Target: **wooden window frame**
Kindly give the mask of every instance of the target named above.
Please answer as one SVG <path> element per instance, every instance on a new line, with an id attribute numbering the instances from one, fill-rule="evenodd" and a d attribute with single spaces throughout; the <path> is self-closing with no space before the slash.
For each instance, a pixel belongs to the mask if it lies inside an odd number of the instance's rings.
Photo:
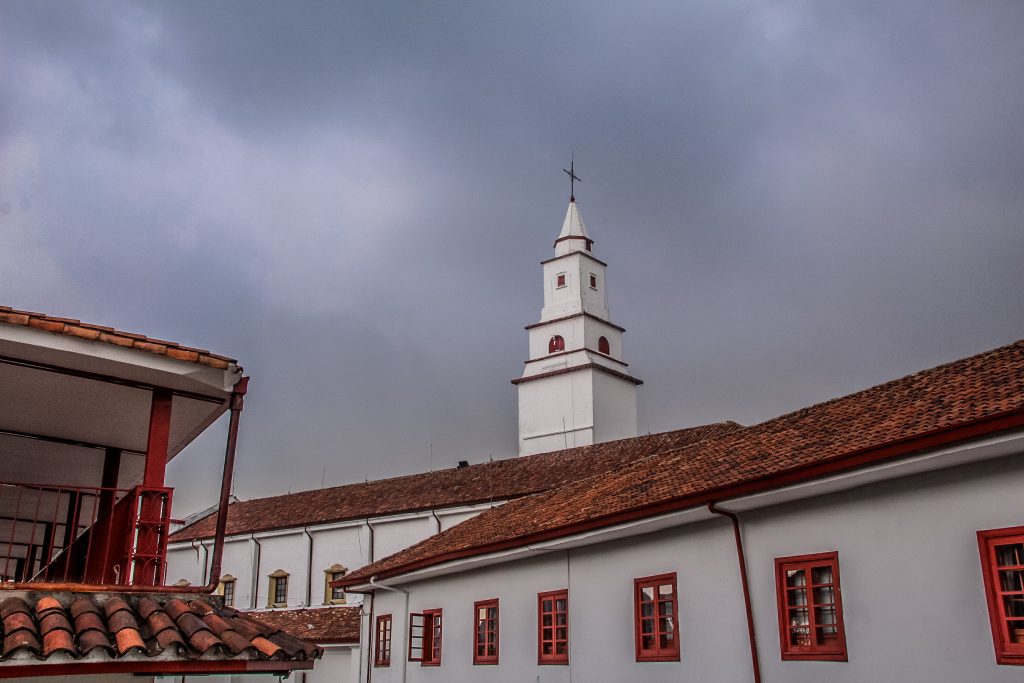
<path id="1" fill-rule="evenodd" d="M 478 601 L 474 603 L 473 622 L 474 626 L 473 639 L 473 665 L 495 665 L 499 663 L 499 614 L 499 600 L 495 598 L 490 600 Z M 493 654 L 481 654 L 480 649 L 482 644 L 486 647 L 489 641 L 493 641 Z M 481 626 L 484 625 L 484 643 L 480 642 Z M 486 611 L 493 608 L 494 613 L 493 619 L 486 615 Z M 485 610 L 485 616 L 480 618 L 480 610 Z"/>
<path id="2" fill-rule="evenodd" d="M 598 352 L 606 355 L 610 355 L 611 351 L 610 346 L 610 342 L 606 336 L 600 336 L 598 342 Z"/>
<path id="3" fill-rule="evenodd" d="M 227 580 L 221 580 L 219 593 L 223 596 L 225 606 L 230 607 L 234 606 L 235 597 L 236 579 L 229 579 Z"/>
<path id="4" fill-rule="evenodd" d="M 425 610 L 417 613 L 410 613 L 408 648 L 408 660 L 418 662 L 423 666 L 441 666 L 441 648 L 443 641 L 443 627 L 442 608 Z M 414 642 L 417 638 L 420 642 L 420 654 L 417 658 L 414 654 Z M 413 632 L 419 627 L 420 632 L 418 636 Z M 417 626 L 417 617 L 421 623 Z"/>
<path id="5" fill-rule="evenodd" d="M 1007 595 L 1019 595 L 1019 599 L 1024 601 L 1024 586 L 1019 590 L 1004 590 L 998 576 L 999 570 L 1024 571 L 1024 558 L 1015 558 L 1020 564 L 999 566 L 996 561 L 995 550 L 996 546 L 1020 543 L 1024 544 L 1024 526 L 977 531 L 985 592 L 992 632 L 996 663 L 1002 665 L 1013 665 L 1024 666 L 1024 633 L 1017 633 L 1015 638 L 1011 633 L 1010 621 L 1022 623 L 1024 619 L 1013 619 L 1005 613 L 1005 599 Z M 1024 632 L 1024 623 L 1019 628 Z M 1015 633 L 1019 627 L 1014 627 Z"/>
<path id="6" fill-rule="evenodd" d="M 844 618 L 843 614 L 838 552 L 830 552 L 775 558 L 777 606 L 781 659 L 788 660 L 848 661 Z M 834 603 L 820 603 L 825 605 L 834 604 L 835 612 L 836 639 L 834 645 L 822 645 L 814 642 L 816 629 L 822 626 L 817 623 L 816 610 L 819 604 L 814 598 L 813 568 L 827 565 L 832 569 L 832 584 L 819 584 L 820 586 L 832 586 Z M 786 572 L 792 569 L 803 569 L 805 573 L 806 604 L 802 606 L 808 613 L 808 628 L 812 642 L 807 645 L 792 645 L 789 636 L 789 623 L 788 587 L 786 581 Z"/>
<path id="7" fill-rule="evenodd" d="M 324 600 L 323 605 L 334 605 L 345 604 L 347 599 L 343 588 L 336 589 L 332 587 L 331 583 L 344 577 L 347 573 L 347 568 L 341 565 L 336 564 L 324 570 L 325 582 Z M 335 597 L 335 590 L 341 591 L 341 597 Z"/>
<path id="8" fill-rule="evenodd" d="M 595 273 L 589 273 L 589 287 L 596 291 L 597 289 L 597 277 Z"/>
<path id="9" fill-rule="evenodd" d="M 565 350 L 565 341 L 563 336 L 555 334 L 549 339 L 548 348 L 548 353 L 551 354 L 561 352 Z"/>
<path id="10" fill-rule="evenodd" d="M 391 662 L 391 653 L 393 621 L 391 614 L 383 614 L 376 617 L 374 633 L 375 633 L 374 648 L 374 667 L 389 667 Z"/>
<path id="11" fill-rule="evenodd" d="M 538 610 L 537 634 L 538 642 L 538 665 L 564 665 L 569 663 L 569 612 L 568 589 L 559 590 L 539 593 L 537 606 Z M 557 617 L 560 612 L 556 606 L 559 599 L 564 600 L 565 604 L 564 616 L 566 636 L 564 641 L 565 649 L 564 653 L 558 653 L 558 644 L 564 640 L 557 638 Z M 544 614 L 551 614 L 551 639 L 544 639 Z M 551 654 L 544 655 L 544 645 L 547 641 L 551 643 Z M 550 600 L 552 609 L 548 612 L 544 610 L 544 600 Z"/>
<path id="12" fill-rule="evenodd" d="M 269 607 L 273 608 L 288 607 L 287 598 L 289 574 L 282 570 L 277 570 L 268 576 L 269 581 L 267 598 Z M 282 580 L 284 584 L 284 601 L 276 601 L 278 590 L 278 586 Z"/>
<path id="13" fill-rule="evenodd" d="M 676 572 L 662 574 L 634 579 L 634 625 L 636 662 L 653 662 L 680 661 L 680 633 L 678 616 L 679 598 Z M 642 615 L 642 589 L 649 587 L 655 588 L 655 605 L 658 605 L 659 586 L 670 585 L 672 589 L 671 612 L 669 616 L 673 625 L 673 646 L 664 649 L 659 644 L 662 631 L 657 627 L 660 622 L 657 606 L 654 611 L 654 628 L 653 635 L 656 644 L 654 648 L 642 648 L 642 623 L 644 619 Z"/>
<path id="14" fill-rule="evenodd" d="M 567 272 L 557 273 L 555 280 L 556 289 L 564 288 L 568 286 L 568 276 Z"/>

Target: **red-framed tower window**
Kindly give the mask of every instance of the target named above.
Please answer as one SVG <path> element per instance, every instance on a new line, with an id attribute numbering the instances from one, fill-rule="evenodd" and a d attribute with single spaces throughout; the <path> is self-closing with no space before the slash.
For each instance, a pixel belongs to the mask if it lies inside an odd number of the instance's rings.
<path id="1" fill-rule="evenodd" d="M 635 627 L 636 661 L 679 661 L 680 655 L 678 628 L 678 606 L 676 572 L 634 579 Z"/>
<path id="2" fill-rule="evenodd" d="M 978 531 L 978 537 L 984 582 L 994 642 L 997 664 L 1024 665 L 1024 526 L 994 530 Z"/>
<path id="3" fill-rule="evenodd" d="M 600 336 L 598 342 L 598 352 L 608 355 L 610 354 L 610 344 L 606 336 Z"/>
<path id="4" fill-rule="evenodd" d="M 439 666 L 441 662 L 442 624 L 442 609 L 432 609 L 417 613 L 411 613 L 409 624 L 409 661 L 418 661 L 424 666 Z"/>
<path id="5" fill-rule="evenodd" d="M 380 615 L 376 618 L 375 635 L 374 666 L 379 667 L 385 667 L 390 666 L 391 654 L 392 624 L 392 615 L 388 614 Z"/>
<path id="6" fill-rule="evenodd" d="M 781 657 L 785 660 L 808 660 L 847 661 L 839 573 L 838 552 L 778 558 L 775 559 Z"/>
<path id="7" fill-rule="evenodd" d="M 559 590 L 538 594 L 538 664 L 567 664 L 569 660 L 568 615 L 568 590 Z"/>
<path id="8" fill-rule="evenodd" d="M 549 353 L 554 353 L 564 351 L 565 347 L 565 342 L 563 337 L 559 335 L 555 335 L 550 338 L 549 343 Z"/>
<path id="9" fill-rule="evenodd" d="M 556 288 L 564 288 L 567 284 L 567 273 L 560 273 L 556 275 Z"/>
<path id="10" fill-rule="evenodd" d="M 497 664 L 499 649 L 499 604 L 497 599 L 480 601 L 474 603 L 474 624 L 475 622 L 473 664 Z"/>
<path id="11" fill-rule="evenodd" d="M 593 273 L 589 273 L 589 286 L 593 289 L 597 290 L 597 276 Z"/>

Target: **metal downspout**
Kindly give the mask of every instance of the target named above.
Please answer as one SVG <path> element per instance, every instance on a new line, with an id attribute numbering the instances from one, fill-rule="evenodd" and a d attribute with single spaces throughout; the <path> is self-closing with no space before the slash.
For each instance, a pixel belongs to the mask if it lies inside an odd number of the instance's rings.
<path id="1" fill-rule="evenodd" d="M 376 575 L 370 577 L 369 582 L 371 586 L 384 590 L 400 593 L 404 595 L 404 605 L 403 610 L 405 615 L 409 615 L 409 591 L 399 588 L 376 583 Z M 401 675 L 400 679 L 401 683 L 405 683 L 406 679 L 406 673 L 408 657 L 404 656 L 400 659 L 402 659 Z"/>
<path id="2" fill-rule="evenodd" d="M 753 612 L 750 598 L 747 572 L 740 527 L 738 518 L 735 513 L 716 507 L 713 501 L 706 504 L 710 512 L 726 517 L 731 520 L 734 532 L 746 617 L 754 683 L 761 683 L 758 650 L 754 625 Z"/>
<path id="3" fill-rule="evenodd" d="M 210 568 L 210 579 L 205 591 L 211 593 L 216 589 L 220 578 L 229 503 L 240 416 L 244 403 L 244 396 L 247 391 L 249 377 L 242 377 L 234 387 L 230 403 L 230 419 L 222 478 L 212 562 Z"/>
<path id="4" fill-rule="evenodd" d="M 371 683 L 373 668 L 375 663 L 374 658 L 374 640 L 376 637 L 376 626 L 374 622 L 374 601 L 375 593 L 371 592 L 368 595 L 369 602 L 368 625 L 365 630 L 368 635 L 366 639 L 366 683 Z"/>
<path id="5" fill-rule="evenodd" d="M 303 525 L 303 531 L 308 539 L 307 575 L 306 586 L 306 598 L 305 603 L 307 607 L 311 607 L 312 585 L 312 572 L 313 550 L 313 537 L 309 532 L 307 526 Z"/>
<path id="6" fill-rule="evenodd" d="M 253 558 L 252 571 L 251 598 L 251 608 L 256 610 L 257 606 L 259 573 L 261 557 L 261 543 L 256 539 L 254 533 L 249 536 L 255 545 L 255 550 Z"/>

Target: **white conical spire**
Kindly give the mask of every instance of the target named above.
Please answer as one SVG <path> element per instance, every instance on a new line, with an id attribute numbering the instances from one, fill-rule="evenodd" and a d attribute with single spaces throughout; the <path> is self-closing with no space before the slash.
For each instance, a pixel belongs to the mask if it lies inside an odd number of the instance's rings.
<path id="1" fill-rule="evenodd" d="M 584 223 L 581 217 L 578 206 L 574 198 L 570 201 L 560 234 L 559 239 L 570 237 L 581 237 L 589 241 L 591 239 L 588 234 Z"/>

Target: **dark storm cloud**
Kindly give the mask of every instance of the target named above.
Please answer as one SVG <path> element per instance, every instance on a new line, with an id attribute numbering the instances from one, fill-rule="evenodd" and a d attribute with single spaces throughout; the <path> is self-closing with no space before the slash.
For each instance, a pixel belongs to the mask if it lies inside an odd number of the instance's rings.
<path id="1" fill-rule="evenodd" d="M 721 418 L 750 422 L 1019 338 L 1024 302 L 1019 262 L 1024 248 L 1023 9 L 1019 3 L 557 3 L 110 2 L 7 2 L 0 6 L 0 286 L 3 302 L 199 344 L 239 357 L 255 378 L 246 411 L 236 491 L 245 497 L 429 468 L 442 466 L 515 452 L 516 408 L 512 385 L 527 352 L 522 325 L 536 320 L 542 295 L 538 268 L 560 226 L 567 192 L 559 170 L 574 147 L 584 181 L 577 194 L 600 257 L 609 261 L 612 317 L 629 328 L 625 355 L 645 384 L 640 393 L 641 430 L 662 430 Z M 221 434 L 211 434 L 175 462 L 176 500 L 191 509 L 207 503 L 216 485 Z"/>

